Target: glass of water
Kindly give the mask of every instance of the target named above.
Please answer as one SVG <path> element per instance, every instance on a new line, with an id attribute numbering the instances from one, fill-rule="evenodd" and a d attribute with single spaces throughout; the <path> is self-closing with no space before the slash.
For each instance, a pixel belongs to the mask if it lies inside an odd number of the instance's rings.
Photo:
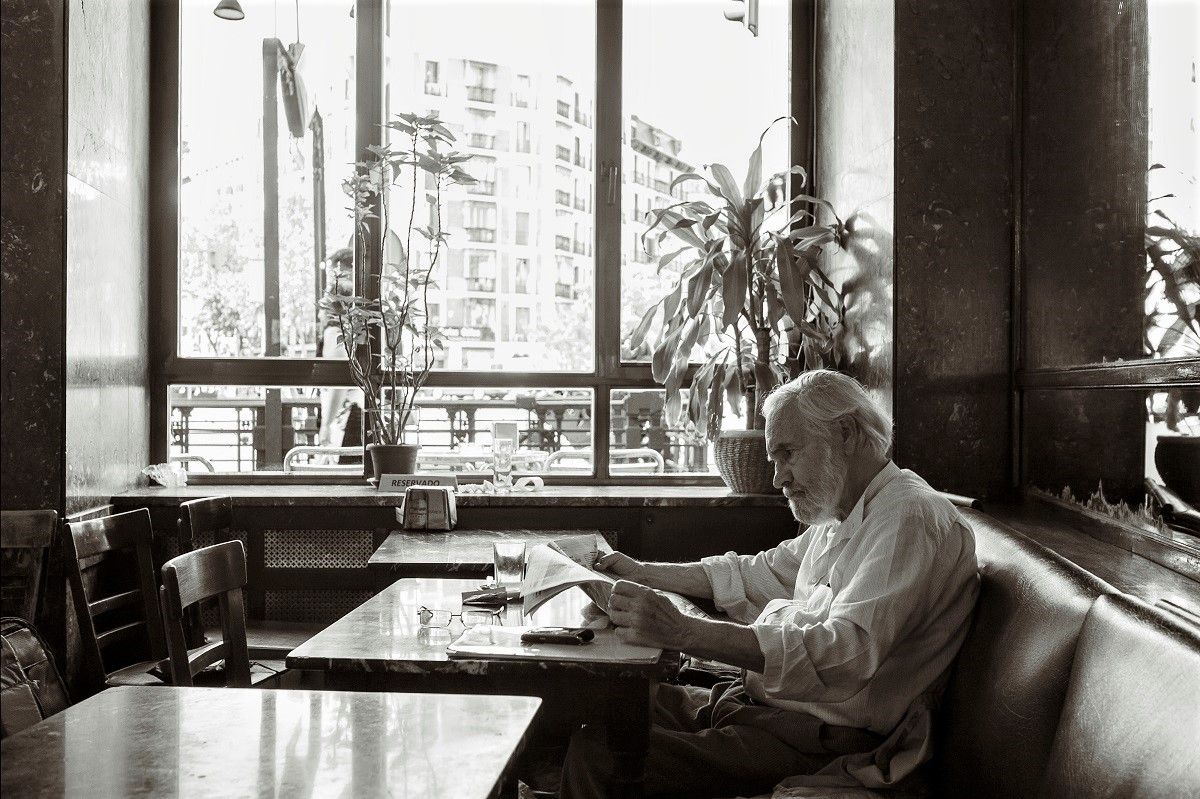
<path id="1" fill-rule="evenodd" d="M 513 455 L 515 447 L 512 439 L 497 439 L 493 441 L 492 458 L 493 481 L 498 493 L 506 493 L 510 491 L 513 483 L 512 478 Z"/>
<path id="2" fill-rule="evenodd" d="M 526 558 L 526 541 L 495 541 L 493 546 L 494 558 L 494 570 L 497 587 L 512 588 L 519 589 L 524 577 Z"/>

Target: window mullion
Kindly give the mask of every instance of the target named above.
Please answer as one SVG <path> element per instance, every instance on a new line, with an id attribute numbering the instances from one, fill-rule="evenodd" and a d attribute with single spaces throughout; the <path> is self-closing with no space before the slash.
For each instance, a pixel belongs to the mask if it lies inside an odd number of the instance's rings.
<path id="1" fill-rule="evenodd" d="M 595 345 L 598 375 L 594 398 L 593 464 L 596 477 L 602 480 L 609 479 L 609 440 L 611 421 L 609 390 L 618 371 L 620 354 L 621 206 L 622 58 L 622 0 L 598 0 L 597 4 L 595 153 L 596 177 L 594 248 L 596 255 L 594 275 L 595 305 Z"/>

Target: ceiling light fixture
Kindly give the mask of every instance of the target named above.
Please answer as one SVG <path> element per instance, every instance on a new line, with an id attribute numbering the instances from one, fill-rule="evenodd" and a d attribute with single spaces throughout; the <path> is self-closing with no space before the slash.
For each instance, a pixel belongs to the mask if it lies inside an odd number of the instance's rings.
<path id="1" fill-rule="evenodd" d="M 234 21 L 244 19 L 245 14 L 238 0 L 220 0 L 212 13 L 219 18 Z"/>

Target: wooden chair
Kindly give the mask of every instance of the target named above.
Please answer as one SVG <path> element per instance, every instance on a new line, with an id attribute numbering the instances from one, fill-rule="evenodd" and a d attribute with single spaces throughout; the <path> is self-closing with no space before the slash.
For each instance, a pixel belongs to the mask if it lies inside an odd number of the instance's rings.
<path id="1" fill-rule="evenodd" d="M 3 565 L 0 592 L 0 614 L 19 616 L 34 624 L 40 601 L 41 579 L 45 555 L 52 542 L 58 520 L 57 512 L 51 510 L 0 510 L 0 546 Z"/>
<path id="2" fill-rule="evenodd" d="M 211 664 L 224 659 L 224 684 L 228 687 L 248 687 L 275 677 L 275 672 L 264 668 L 252 674 L 247 644 L 243 593 L 247 582 L 247 566 L 244 545 L 235 539 L 203 548 L 173 558 L 162 566 L 163 583 L 161 599 L 173 685 L 193 686 L 197 674 Z M 223 639 L 189 650 L 185 636 L 186 610 L 211 597 L 218 597 Z"/>
<path id="3" fill-rule="evenodd" d="M 107 686 L 162 684 L 162 680 L 153 673 L 166 654 L 151 548 L 153 530 L 149 511 L 145 508 L 85 521 L 67 523 L 65 542 L 68 578 L 80 633 L 82 656 L 88 690 L 97 691 Z"/>
<path id="4" fill-rule="evenodd" d="M 232 501 L 229 496 L 212 496 L 185 502 L 179 505 L 178 526 L 178 539 L 180 543 L 180 552 L 185 552 L 223 542 L 233 540 Z"/>

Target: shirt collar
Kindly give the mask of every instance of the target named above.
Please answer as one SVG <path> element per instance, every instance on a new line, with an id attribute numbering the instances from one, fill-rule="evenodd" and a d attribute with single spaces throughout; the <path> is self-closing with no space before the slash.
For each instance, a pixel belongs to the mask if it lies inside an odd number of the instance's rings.
<path id="1" fill-rule="evenodd" d="M 850 538 L 862 527 L 865 513 L 865 507 L 879 492 L 883 487 L 899 474 L 901 469 L 890 459 L 870 482 L 857 501 L 849 515 L 837 526 L 835 536 L 838 540 Z"/>

